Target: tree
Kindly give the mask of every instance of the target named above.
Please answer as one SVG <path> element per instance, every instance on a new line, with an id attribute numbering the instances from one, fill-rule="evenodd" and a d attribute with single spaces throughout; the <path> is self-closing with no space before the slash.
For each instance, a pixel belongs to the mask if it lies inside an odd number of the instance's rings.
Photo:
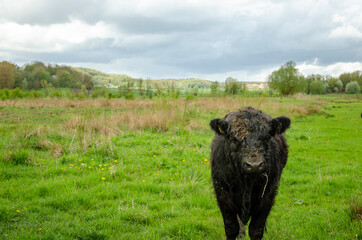
<path id="1" fill-rule="evenodd" d="M 58 70 L 56 77 L 57 77 L 58 87 L 70 87 L 72 80 L 72 76 L 69 71 L 64 70 L 60 70 L 59 72 Z"/>
<path id="2" fill-rule="evenodd" d="M 352 77 L 351 73 L 344 73 L 340 75 L 339 78 L 343 84 L 343 90 L 345 90 L 347 84 L 352 81 Z"/>
<path id="3" fill-rule="evenodd" d="M 217 93 L 219 87 L 219 83 L 216 81 L 215 81 L 211 84 L 210 88 L 211 90 L 211 94 L 214 95 Z"/>
<path id="4" fill-rule="evenodd" d="M 85 86 L 88 91 L 92 89 L 94 86 L 94 85 L 92 81 L 92 77 L 88 74 L 84 74 L 83 77 L 83 82 L 82 82 Z"/>
<path id="5" fill-rule="evenodd" d="M 21 84 L 22 90 L 27 90 L 28 88 L 28 82 L 25 77 L 22 82 L 22 86 Z"/>
<path id="6" fill-rule="evenodd" d="M 360 71 L 356 71 L 352 73 L 352 81 L 356 81 L 359 85 L 361 89 L 362 87 L 362 72 Z"/>
<path id="7" fill-rule="evenodd" d="M 199 89 L 196 85 L 193 89 L 192 87 L 192 93 L 194 96 L 198 96 Z"/>
<path id="8" fill-rule="evenodd" d="M 334 90 L 338 90 L 335 92 L 342 92 L 343 90 L 343 83 L 339 80 L 338 80 L 334 89 Z"/>
<path id="9" fill-rule="evenodd" d="M 133 87 L 134 83 L 133 79 L 129 77 L 128 76 L 126 80 L 127 84 L 127 88 L 130 89 Z"/>
<path id="10" fill-rule="evenodd" d="M 343 89 L 343 83 L 338 78 L 334 78 L 332 77 L 327 80 L 328 92 L 341 92 Z"/>
<path id="11" fill-rule="evenodd" d="M 321 80 L 315 80 L 311 82 L 310 89 L 310 93 L 313 94 L 321 94 L 325 93 L 325 85 L 323 81 Z"/>
<path id="12" fill-rule="evenodd" d="M 142 78 L 138 78 L 140 79 L 137 79 L 138 88 L 139 92 L 140 95 L 143 96 L 143 82 L 144 82 Z"/>
<path id="13" fill-rule="evenodd" d="M 225 91 L 226 93 L 235 95 L 236 94 L 239 92 L 240 85 L 237 81 L 237 79 L 230 77 L 228 77 L 225 81 Z"/>
<path id="14" fill-rule="evenodd" d="M 158 96 L 162 95 L 162 90 L 163 92 L 161 85 L 159 83 L 155 82 L 154 85 L 154 86 L 156 90 L 156 95 L 160 95 Z"/>
<path id="15" fill-rule="evenodd" d="M 348 83 L 356 81 L 359 85 L 361 89 L 362 85 L 362 72 L 360 71 L 354 71 L 356 72 L 348 73 L 344 73 L 339 76 L 339 79 L 342 81 L 343 85 L 343 90 L 347 91 L 346 90 L 346 87 Z"/>
<path id="16" fill-rule="evenodd" d="M 358 81 L 354 81 L 349 83 L 346 85 L 346 92 L 349 94 L 355 94 L 360 93 L 360 87 L 358 83 L 356 82 Z"/>
<path id="17" fill-rule="evenodd" d="M 26 74 L 23 70 L 18 67 L 17 66 L 14 72 L 14 85 L 15 89 L 17 87 L 22 88 L 22 83 L 25 78 L 26 78 Z"/>
<path id="18" fill-rule="evenodd" d="M 14 72 L 16 68 L 17 67 L 13 64 L 6 61 L 4 61 L 0 63 L 0 89 L 5 88 L 12 89 L 14 86 Z"/>
<path id="19" fill-rule="evenodd" d="M 28 75 L 26 79 L 27 79 L 28 85 L 28 89 L 33 89 L 34 81 L 34 76 L 32 75 Z"/>
<path id="20" fill-rule="evenodd" d="M 295 63 L 291 61 L 290 61 L 280 67 L 280 69 L 273 71 L 271 75 L 269 75 L 268 79 L 269 87 L 274 90 L 278 90 L 282 95 L 290 95 L 302 90 L 302 77 L 303 77 L 297 68 Z"/>

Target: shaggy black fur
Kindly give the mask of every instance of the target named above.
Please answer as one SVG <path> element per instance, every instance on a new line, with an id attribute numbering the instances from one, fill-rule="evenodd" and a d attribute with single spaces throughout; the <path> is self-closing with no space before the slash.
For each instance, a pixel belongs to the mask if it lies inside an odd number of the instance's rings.
<path id="1" fill-rule="evenodd" d="M 258 110 L 251 107 L 246 107 L 244 109 L 227 114 L 223 119 L 214 119 L 210 122 L 210 126 L 216 133 L 212 143 L 211 160 L 211 171 L 213 184 L 216 195 L 217 201 L 223 217 L 226 236 L 228 240 L 234 239 L 239 236 L 243 237 L 245 233 L 244 225 L 251 219 L 249 226 L 249 235 L 252 240 L 258 239 L 262 239 L 264 233 L 266 221 L 270 211 L 273 205 L 282 171 L 287 162 L 288 148 L 286 141 L 283 135 L 284 131 L 289 128 L 291 122 L 289 118 L 283 117 L 274 118 Z"/>

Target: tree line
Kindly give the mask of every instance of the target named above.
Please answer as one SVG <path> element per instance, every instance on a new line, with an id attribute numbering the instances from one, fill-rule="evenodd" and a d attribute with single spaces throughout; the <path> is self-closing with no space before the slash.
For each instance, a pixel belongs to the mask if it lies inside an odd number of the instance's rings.
<path id="1" fill-rule="evenodd" d="M 60 97 L 73 94 L 60 91 L 61 88 L 70 89 L 81 89 L 74 92 L 77 97 L 85 97 L 90 94 L 93 97 L 124 97 L 128 99 L 132 99 L 136 96 L 145 96 L 150 97 L 160 95 L 164 95 L 178 97 L 182 95 L 188 95 L 197 96 L 201 94 L 214 96 L 219 95 L 252 95 L 256 93 L 247 90 L 246 83 L 238 82 L 236 78 L 228 77 L 223 84 L 216 81 L 211 82 L 209 94 L 203 90 L 200 94 L 199 86 L 194 86 L 188 90 L 175 87 L 175 80 L 167 81 L 165 85 L 161 85 L 161 82 L 140 79 L 136 79 L 129 77 L 123 78 L 118 87 L 118 93 L 116 94 L 105 87 L 94 87 L 93 75 L 68 66 L 63 66 L 34 62 L 21 67 L 11 63 L 4 61 L 0 63 L 0 89 L 15 89 L 24 90 L 23 96 L 26 96 L 26 92 L 30 90 L 40 90 L 44 92 L 39 95 Z M 305 77 L 300 72 L 293 61 L 289 61 L 281 66 L 278 70 L 273 71 L 268 77 L 269 92 L 263 92 L 259 93 L 274 96 L 277 92 L 283 95 L 290 95 L 299 92 L 309 94 L 340 93 L 344 92 L 349 93 L 360 93 L 362 88 L 362 72 L 358 71 L 347 73 L 343 73 L 339 77 L 325 76 L 318 74 L 309 75 Z M 21 95 L 19 91 L 5 91 L 2 98 Z M 35 95 L 39 94 L 31 91 L 30 95 Z"/>
<path id="2" fill-rule="evenodd" d="M 81 72 L 71 67 L 48 64 L 47 65 L 41 62 L 34 62 L 21 67 L 6 61 L 2 61 L 0 64 L 0 90 L 5 88 L 10 89 L 18 88 L 24 90 L 33 90 L 57 88 L 71 88 L 87 90 L 87 91 L 91 90 L 94 86 L 91 75 Z"/>
<path id="3" fill-rule="evenodd" d="M 306 77 L 301 74 L 296 65 L 293 61 L 289 61 L 283 65 L 277 70 L 272 72 L 268 77 L 269 88 L 273 90 L 277 90 L 280 94 L 285 95 L 289 95 L 300 92 L 300 93 L 313 94 L 338 93 L 346 92 L 352 94 L 360 93 L 362 86 L 362 71 L 357 71 L 349 73 L 342 73 L 339 77 L 325 76 L 318 74 L 310 75 Z"/>

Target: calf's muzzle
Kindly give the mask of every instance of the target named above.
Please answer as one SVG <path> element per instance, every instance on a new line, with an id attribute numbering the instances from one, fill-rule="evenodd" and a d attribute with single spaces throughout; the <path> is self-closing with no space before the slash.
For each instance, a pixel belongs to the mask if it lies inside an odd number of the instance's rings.
<path id="1" fill-rule="evenodd" d="M 265 162 L 263 160 L 257 159 L 249 159 L 245 161 L 244 160 L 243 167 L 245 172 L 248 173 L 260 173 L 264 171 L 265 169 Z"/>

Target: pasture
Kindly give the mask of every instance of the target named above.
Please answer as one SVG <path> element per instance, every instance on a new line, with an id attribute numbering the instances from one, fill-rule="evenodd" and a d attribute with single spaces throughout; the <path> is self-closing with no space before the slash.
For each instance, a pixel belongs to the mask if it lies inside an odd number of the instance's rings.
<path id="1" fill-rule="evenodd" d="M 0 101 L 0 239 L 213 239 L 225 239 L 221 214 L 217 206 L 211 183 L 209 162 L 210 144 L 213 134 L 208 124 L 212 118 L 222 117 L 228 112 L 247 106 L 255 107 L 275 117 L 283 115 L 292 118 L 292 125 L 285 135 L 290 146 L 288 163 L 284 169 L 276 202 L 268 219 L 268 230 L 263 239 L 362 239 L 362 210 L 361 183 L 362 177 L 362 136 L 362 97 L 350 95 L 327 95 L 318 97 L 299 96 L 286 98 L 248 97 L 187 98 L 175 99 L 164 97 L 151 99 L 122 100 L 92 99 L 76 100 L 44 98 Z"/>

